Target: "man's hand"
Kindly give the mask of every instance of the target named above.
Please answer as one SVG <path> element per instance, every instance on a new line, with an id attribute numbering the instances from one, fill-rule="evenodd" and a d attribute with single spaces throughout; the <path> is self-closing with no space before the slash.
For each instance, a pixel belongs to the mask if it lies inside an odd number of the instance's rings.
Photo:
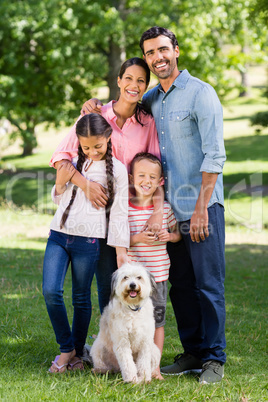
<path id="1" fill-rule="evenodd" d="M 101 114 L 101 106 L 103 105 L 100 100 L 96 98 L 92 98 L 84 103 L 81 110 L 81 114 L 82 116 L 86 114 L 95 113 Z"/>
<path id="2" fill-rule="evenodd" d="M 207 208 L 198 208 L 198 205 L 197 205 L 191 219 L 190 224 L 190 235 L 193 242 L 199 243 L 201 239 L 203 242 L 208 235 L 209 237 L 208 223 L 208 213 Z"/>
<path id="3" fill-rule="evenodd" d="M 163 217 L 163 213 L 160 211 L 152 214 L 145 224 L 142 230 L 145 231 L 149 231 L 155 233 L 153 234 L 157 234 L 161 231 L 162 227 Z"/>

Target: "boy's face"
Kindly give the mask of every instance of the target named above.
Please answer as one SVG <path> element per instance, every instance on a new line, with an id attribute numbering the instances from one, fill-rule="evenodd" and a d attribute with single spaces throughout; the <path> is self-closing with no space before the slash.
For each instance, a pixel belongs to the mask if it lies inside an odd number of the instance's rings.
<path id="1" fill-rule="evenodd" d="M 160 184 L 162 178 L 161 173 L 161 168 L 158 163 L 155 163 L 147 159 L 142 159 L 142 160 L 135 162 L 133 170 L 132 181 L 136 192 L 136 196 L 144 198 L 152 197 L 157 188 Z"/>

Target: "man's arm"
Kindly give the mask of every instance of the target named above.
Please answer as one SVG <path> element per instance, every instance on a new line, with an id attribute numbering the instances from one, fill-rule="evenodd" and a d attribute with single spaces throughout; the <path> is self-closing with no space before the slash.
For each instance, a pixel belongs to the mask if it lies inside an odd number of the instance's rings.
<path id="1" fill-rule="evenodd" d="M 190 234 L 192 241 L 199 243 L 201 238 L 204 242 L 205 238 L 209 236 L 208 221 L 208 204 L 212 195 L 217 179 L 219 173 L 212 173 L 202 172 L 202 182 L 200 191 L 199 196 L 196 203 L 195 209 L 191 218 L 190 225 Z"/>

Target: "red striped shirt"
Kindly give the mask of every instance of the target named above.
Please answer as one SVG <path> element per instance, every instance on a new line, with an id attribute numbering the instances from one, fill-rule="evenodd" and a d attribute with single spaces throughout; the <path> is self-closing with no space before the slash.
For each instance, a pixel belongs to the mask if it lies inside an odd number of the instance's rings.
<path id="1" fill-rule="evenodd" d="M 167 251 L 165 242 L 156 241 L 151 246 L 143 243 L 138 243 L 128 249 L 128 255 L 132 261 L 138 262 L 147 267 L 154 276 L 157 283 L 167 280 L 169 275 L 170 261 Z M 139 234 L 146 222 L 152 214 L 154 209 L 153 205 L 146 207 L 138 207 L 129 202 L 128 216 L 130 228 L 130 235 Z M 176 224 L 176 219 L 169 203 L 165 200 L 164 205 L 163 222 L 162 229 L 173 229 Z"/>

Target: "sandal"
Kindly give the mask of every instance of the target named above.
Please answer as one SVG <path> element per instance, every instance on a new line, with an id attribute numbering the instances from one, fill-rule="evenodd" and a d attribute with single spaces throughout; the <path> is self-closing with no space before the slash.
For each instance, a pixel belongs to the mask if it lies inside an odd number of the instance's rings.
<path id="1" fill-rule="evenodd" d="M 80 371 L 84 370 L 83 360 L 82 362 L 82 360 L 78 358 L 75 362 L 71 363 L 69 361 L 67 369 L 71 371 L 82 370 Z M 76 367 L 77 363 L 78 364 L 82 365 L 80 367 Z"/>
<path id="2" fill-rule="evenodd" d="M 57 371 L 52 371 L 51 368 L 47 371 L 49 371 L 51 373 L 61 373 L 61 374 L 65 372 L 67 368 L 68 364 L 64 364 L 60 366 L 58 365 L 57 361 L 59 360 L 60 356 L 61 355 L 57 355 L 54 360 L 53 362 L 52 360 L 52 365 L 51 367 L 54 365 L 57 369 Z M 60 370 L 65 367 L 65 370 L 61 371 Z"/>

